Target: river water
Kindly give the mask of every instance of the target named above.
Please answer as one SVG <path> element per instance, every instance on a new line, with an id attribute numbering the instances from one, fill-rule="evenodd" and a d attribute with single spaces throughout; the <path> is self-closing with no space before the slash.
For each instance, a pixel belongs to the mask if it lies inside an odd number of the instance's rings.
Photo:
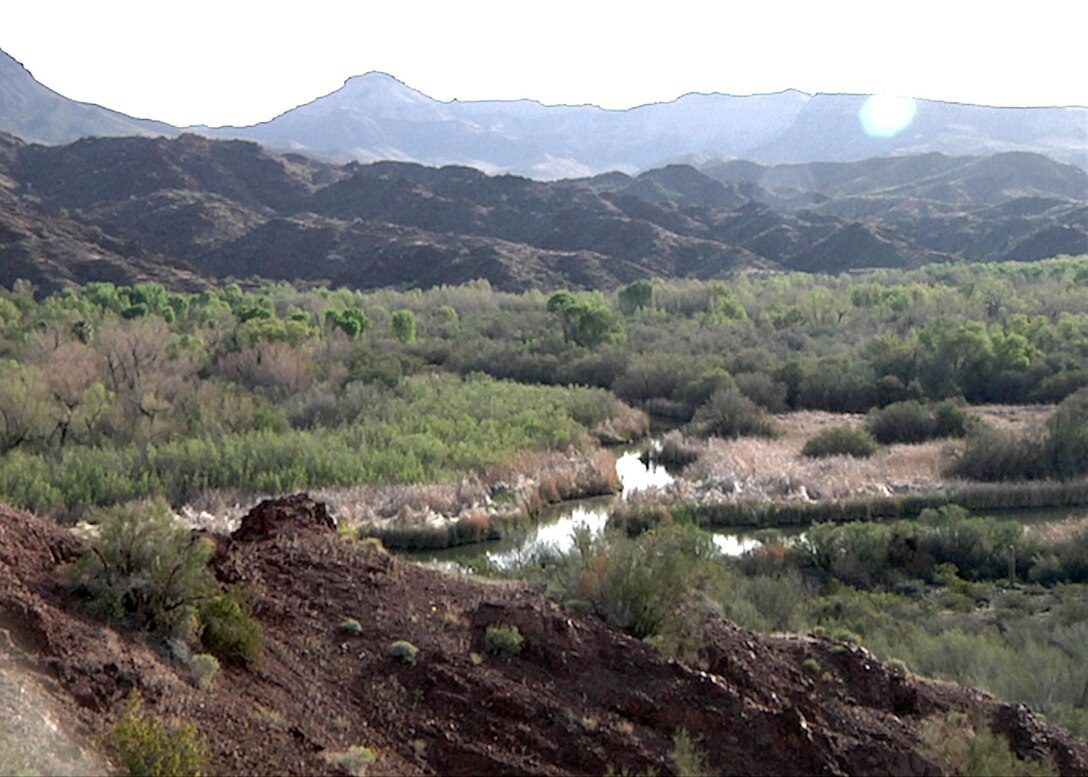
<path id="1" fill-rule="evenodd" d="M 497 541 L 460 546 L 441 550 L 410 554 L 414 560 L 431 561 L 446 565 L 469 565 L 487 561 L 501 568 L 533 555 L 548 547 L 561 552 L 571 548 L 575 528 L 583 526 L 596 533 L 604 530 L 612 507 L 618 501 L 627 499 L 638 490 L 665 487 L 675 479 L 666 467 L 653 461 L 645 462 L 640 458 L 641 450 L 628 450 L 618 456 L 616 468 L 622 487 L 621 494 L 567 501 L 544 509 L 537 522 L 523 533 Z M 732 529 L 713 533 L 715 543 L 725 554 L 738 555 L 761 544 L 753 535 L 757 530 Z"/>
<path id="2" fill-rule="evenodd" d="M 666 467 L 653 461 L 645 462 L 640 458 L 641 449 L 624 451 L 617 459 L 617 470 L 622 486 L 621 494 L 566 501 L 545 509 L 533 525 L 502 540 L 461 546 L 440 550 L 404 554 L 418 561 L 430 561 L 453 569 L 480 564 L 485 561 L 502 568 L 528 558 L 548 547 L 561 552 L 572 547 L 574 528 L 583 526 L 594 532 L 604 531 L 611 509 L 619 500 L 626 500 L 639 490 L 666 486 L 675 479 Z M 758 537 L 763 530 L 732 528 L 712 532 L 715 543 L 725 555 L 739 555 L 760 545 Z M 1015 519 L 1037 527 L 1070 519 L 1088 517 L 1083 509 L 1001 513 L 1002 518 Z M 775 530 L 788 540 L 804 535 L 804 527 L 789 527 Z"/>

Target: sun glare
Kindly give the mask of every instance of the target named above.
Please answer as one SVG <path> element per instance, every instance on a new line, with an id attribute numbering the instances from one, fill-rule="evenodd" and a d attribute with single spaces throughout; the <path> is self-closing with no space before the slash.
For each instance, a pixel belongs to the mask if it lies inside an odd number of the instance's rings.
<path id="1" fill-rule="evenodd" d="M 866 99 L 859 112 L 859 119 L 865 132 L 873 137 L 892 137 L 907 127 L 914 118 L 917 110 L 916 102 L 913 98 L 890 95 L 872 95 Z"/>

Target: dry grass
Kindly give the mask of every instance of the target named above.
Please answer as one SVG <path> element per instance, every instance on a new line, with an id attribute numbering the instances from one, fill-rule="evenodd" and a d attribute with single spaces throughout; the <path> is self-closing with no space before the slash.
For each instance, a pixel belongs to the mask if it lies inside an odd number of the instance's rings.
<path id="1" fill-rule="evenodd" d="M 447 536 L 452 544 L 488 539 L 500 533 L 507 522 L 538 511 L 547 504 L 573 498 L 619 492 L 620 488 L 614 453 L 601 449 L 585 452 L 573 448 L 565 452 L 551 451 L 522 456 L 511 464 L 496 469 L 480 477 L 445 483 L 381 486 L 364 485 L 312 490 L 311 497 L 326 503 L 340 525 L 364 534 L 375 532 L 387 542 L 409 541 L 413 531 L 434 534 L 439 547 Z M 181 516 L 193 525 L 226 533 L 236 529 L 247 510 L 266 495 L 222 491 L 207 493 L 182 509 Z"/>
<path id="2" fill-rule="evenodd" d="M 1080 517 L 1070 516 L 1064 520 L 1031 525 L 1027 529 L 1030 534 L 1049 544 L 1059 544 L 1071 541 L 1075 535 L 1088 529 L 1088 516 Z"/>
<path id="3" fill-rule="evenodd" d="M 865 416 L 856 414 L 838 414 L 820 411 L 801 411 L 776 416 L 782 434 L 777 439 L 743 438 L 732 440 L 712 439 L 703 443 L 693 440 L 683 441 L 692 448 L 700 451 L 699 459 L 684 469 L 683 480 L 672 489 L 676 496 L 697 498 L 701 501 L 780 500 L 816 501 L 854 499 L 946 490 L 952 485 L 941 473 L 962 445 L 962 441 L 946 440 L 907 445 L 888 445 L 866 460 L 845 456 L 811 459 L 800 454 L 807 439 L 824 429 L 837 426 L 863 426 Z M 1023 431 L 1042 424 L 1054 409 L 1048 406 L 990 406 L 971 407 L 971 413 L 996 426 Z"/>

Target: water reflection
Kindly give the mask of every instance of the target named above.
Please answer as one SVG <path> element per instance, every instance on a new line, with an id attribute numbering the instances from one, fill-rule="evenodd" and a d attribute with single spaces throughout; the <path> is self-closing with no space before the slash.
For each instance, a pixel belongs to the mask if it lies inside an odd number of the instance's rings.
<path id="1" fill-rule="evenodd" d="M 626 499 L 638 490 L 666 487 L 675 477 L 662 465 L 654 461 L 643 461 L 638 450 L 630 450 L 618 457 L 616 466 L 622 487 L 620 495 L 576 500 L 557 505 L 545 510 L 537 523 L 521 535 L 494 542 L 470 545 L 429 552 L 416 557 L 452 567 L 486 560 L 499 568 L 505 568 L 545 552 L 566 552 L 572 547 L 575 528 L 584 527 L 595 533 L 603 531 L 607 523 L 610 511 L 617 501 Z M 714 533 L 714 543 L 725 555 L 738 555 L 758 546 L 760 542 L 751 533 L 734 532 L 728 533 Z"/>

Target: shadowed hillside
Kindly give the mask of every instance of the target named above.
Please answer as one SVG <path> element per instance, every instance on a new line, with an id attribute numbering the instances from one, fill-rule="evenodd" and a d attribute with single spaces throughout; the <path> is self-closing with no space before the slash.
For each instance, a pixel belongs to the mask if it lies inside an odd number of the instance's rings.
<path id="1" fill-rule="evenodd" d="M 679 164 L 632 176 L 620 173 L 547 183 L 514 176 L 490 176 L 467 167 L 433 168 L 395 161 L 341 166 L 272 153 L 253 143 L 185 136 L 175 139 L 88 139 L 58 148 L 28 144 L 10 136 L 0 137 L 0 195 L 8 204 L 0 215 L 0 284 L 27 278 L 47 290 L 69 282 L 158 280 L 171 287 L 194 288 L 204 281 L 257 277 L 360 287 L 442 285 L 484 277 L 501 289 L 613 287 L 646 277 L 713 279 L 754 270 L 792 269 L 828 273 L 874 267 L 912 267 L 934 261 L 1028 259 L 1088 252 L 1088 173 L 1031 153 L 960 159 L 933 155 L 826 165 L 764 167 L 750 163 L 730 163 L 703 171 Z"/>

